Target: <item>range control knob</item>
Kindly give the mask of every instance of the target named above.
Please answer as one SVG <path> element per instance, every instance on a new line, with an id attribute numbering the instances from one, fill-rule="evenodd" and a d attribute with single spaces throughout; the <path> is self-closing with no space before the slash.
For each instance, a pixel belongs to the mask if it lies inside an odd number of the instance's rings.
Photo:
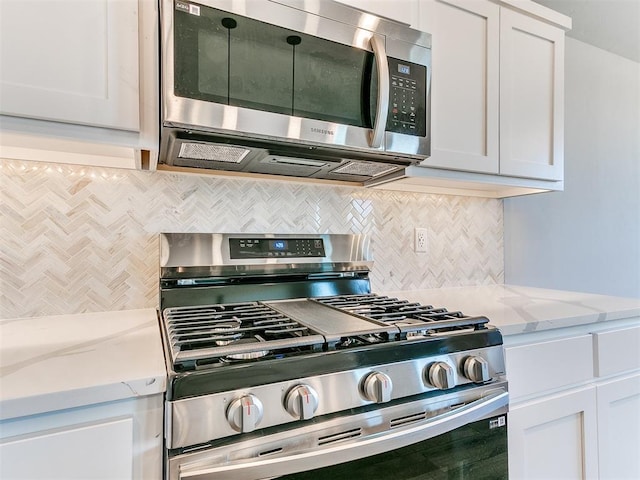
<path id="1" fill-rule="evenodd" d="M 428 367 L 427 375 L 427 379 L 430 384 L 441 390 L 451 389 L 455 386 L 454 370 L 450 365 L 445 362 L 440 361 L 432 364 Z"/>
<path id="2" fill-rule="evenodd" d="M 491 378 L 489 372 L 489 364 L 484 358 L 477 356 L 471 356 L 464 359 L 463 367 L 464 375 L 470 380 L 475 383 L 481 383 L 489 381 Z"/>
<path id="3" fill-rule="evenodd" d="M 392 389 L 393 387 L 391 379 L 389 376 L 381 372 L 372 372 L 365 377 L 362 386 L 363 393 L 366 399 L 378 403 L 388 402 L 391 398 Z"/>
<path id="4" fill-rule="evenodd" d="M 227 418 L 229 423 L 234 430 L 244 433 L 253 431 L 262 419 L 263 415 L 263 407 L 262 402 L 254 395 L 248 394 L 232 401 L 227 410 Z"/>
<path id="5" fill-rule="evenodd" d="M 317 392 L 311 387 L 304 384 L 292 387 L 286 395 L 284 405 L 286 411 L 294 417 L 303 420 L 312 418 L 317 410 L 319 401 Z"/>

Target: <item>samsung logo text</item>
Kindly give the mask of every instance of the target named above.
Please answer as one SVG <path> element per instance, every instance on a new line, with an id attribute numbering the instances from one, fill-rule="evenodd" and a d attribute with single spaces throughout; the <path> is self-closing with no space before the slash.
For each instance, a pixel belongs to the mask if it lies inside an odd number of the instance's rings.
<path id="1" fill-rule="evenodd" d="M 334 131 L 318 128 L 312 127 L 310 129 L 312 133 L 317 133 L 327 135 L 335 135 Z"/>

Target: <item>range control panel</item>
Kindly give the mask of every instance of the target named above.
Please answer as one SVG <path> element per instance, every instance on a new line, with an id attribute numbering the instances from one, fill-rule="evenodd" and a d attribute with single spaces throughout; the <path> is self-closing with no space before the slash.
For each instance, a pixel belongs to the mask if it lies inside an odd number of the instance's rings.
<path id="1" fill-rule="evenodd" d="M 386 131 L 426 137 L 426 76 L 427 72 L 424 66 L 388 57 L 390 80 L 390 103 Z"/>
<path id="2" fill-rule="evenodd" d="M 279 257 L 283 258 L 300 257 L 306 258 L 311 257 L 325 257 L 324 241 L 319 238 L 288 238 L 284 239 L 274 238 L 229 238 L 230 258 L 235 259 L 268 258 L 275 258 Z"/>

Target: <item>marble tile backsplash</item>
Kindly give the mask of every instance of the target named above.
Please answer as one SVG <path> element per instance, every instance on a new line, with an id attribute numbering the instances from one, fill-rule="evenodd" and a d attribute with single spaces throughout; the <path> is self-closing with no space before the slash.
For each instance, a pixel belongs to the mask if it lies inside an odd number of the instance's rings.
<path id="1" fill-rule="evenodd" d="M 375 264 L 371 274 L 373 291 L 433 288 L 446 286 L 485 285 L 503 282 L 503 213 L 501 200 L 381 191 L 356 188 L 257 180 L 235 179 L 157 172 L 130 171 L 56 164 L 2 160 L 0 164 L 0 318 L 7 318 L 154 307 L 158 304 L 158 234 L 165 231 L 214 232 L 356 233 L 371 235 Z M 428 228 L 429 253 L 420 255 L 413 252 L 413 229 L 417 226 Z"/>

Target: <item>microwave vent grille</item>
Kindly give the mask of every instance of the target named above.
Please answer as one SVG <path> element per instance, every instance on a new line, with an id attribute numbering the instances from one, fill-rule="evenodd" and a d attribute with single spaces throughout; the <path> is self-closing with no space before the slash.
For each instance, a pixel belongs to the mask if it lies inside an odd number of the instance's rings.
<path id="1" fill-rule="evenodd" d="M 331 171 L 331 173 L 336 174 L 354 175 L 374 177 L 395 171 L 400 168 L 400 166 L 367 161 L 351 161 Z"/>
<path id="2" fill-rule="evenodd" d="M 246 157 L 250 150 L 244 148 L 231 146 L 192 142 L 186 142 L 181 144 L 178 158 L 184 158 L 202 160 L 209 160 L 230 163 L 240 163 Z"/>

